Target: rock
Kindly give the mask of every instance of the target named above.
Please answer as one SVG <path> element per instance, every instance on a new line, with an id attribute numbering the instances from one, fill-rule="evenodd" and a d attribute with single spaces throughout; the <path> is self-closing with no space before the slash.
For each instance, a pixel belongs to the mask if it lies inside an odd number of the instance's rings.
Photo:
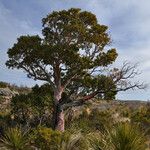
<path id="1" fill-rule="evenodd" d="M 16 93 L 18 92 L 12 91 L 8 88 L 0 88 L 0 96 L 13 96 L 19 93 Z"/>

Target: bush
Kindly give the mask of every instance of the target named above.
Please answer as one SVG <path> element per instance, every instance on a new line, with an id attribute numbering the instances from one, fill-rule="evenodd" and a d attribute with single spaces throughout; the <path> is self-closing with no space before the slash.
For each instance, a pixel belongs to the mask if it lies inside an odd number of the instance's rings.
<path id="1" fill-rule="evenodd" d="M 97 138 L 93 136 L 90 141 L 91 145 L 94 149 L 95 150 L 130 150 L 145 150 L 146 148 L 146 143 L 145 145 L 146 139 L 144 135 L 139 129 L 137 126 L 133 126 L 129 124 L 125 123 L 126 124 L 119 124 L 112 128 L 113 129 L 106 130 L 108 131 L 102 134 L 101 132 L 97 137 L 99 138 Z"/>
<path id="2" fill-rule="evenodd" d="M 25 150 L 29 149 L 28 141 L 28 137 L 27 132 L 22 131 L 22 129 L 17 127 L 15 128 L 11 128 L 7 129 L 7 130 L 0 140 L 2 144 L 2 147 L 5 148 L 9 149 L 10 150 Z"/>
<path id="3" fill-rule="evenodd" d="M 45 124 L 49 124 L 49 127 L 51 123 L 52 105 L 53 105 L 52 100 L 52 96 L 50 88 L 46 85 L 44 85 L 40 87 L 36 86 L 33 88 L 32 92 L 28 94 L 23 94 L 17 95 L 11 99 L 11 111 L 14 116 L 14 122 L 18 123 L 16 124 L 35 126 Z"/>
<path id="4" fill-rule="evenodd" d="M 142 134 L 137 126 L 132 126 L 129 124 L 120 124 L 116 126 L 112 132 L 110 132 L 110 136 L 112 144 L 115 150 L 145 150 L 145 145 L 146 147 L 145 142 L 146 141 L 144 135 L 145 134 Z"/>
<path id="5" fill-rule="evenodd" d="M 39 127 L 38 129 L 34 131 L 33 135 L 33 139 L 35 147 L 36 147 L 42 150 L 88 150 L 88 147 L 86 142 L 82 135 L 80 133 L 72 134 L 68 132 L 67 131 L 63 133 L 58 131 L 53 130 L 50 128 L 43 127 Z"/>
<path id="6" fill-rule="evenodd" d="M 135 124 L 140 124 L 141 125 L 143 129 L 147 131 L 147 134 L 150 134 L 150 107 L 148 104 L 146 107 L 142 107 L 136 111 L 132 113 L 131 118 L 132 122 L 137 123 Z"/>
<path id="7" fill-rule="evenodd" d="M 61 138 L 62 134 L 61 136 L 61 132 L 55 131 L 51 130 L 53 129 L 41 127 L 37 129 L 34 134 L 35 134 L 35 140 L 34 138 L 35 145 L 36 147 L 41 149 L 42 150 L 47 150 L 52 149 L 56 150 L 58 149 L 58 145 L 60 145 L 62 139 Z"/>
<path id="8" fill-rule="evenodd" d="M 74 128 L 75 128 L 82 131 L 83 133 L 87 133 L 94 132 L 98 130 L 99 131 L 104 131 L 106 127 L 108 127 L 112 125 L 114 124 L 112 123 L 114 123 L 112 118 L 111 113 L 110 111 L 100 111 L 97 109 L 93 109 L 95 110 L 91 110 L 91 111 L 88 115 L 88 113 L 85 109 L 83 112 L 78 118 L 74 118 L 74 120 L 72 122 L 66 121 L 66 125 L 69 129 Z"/>
<path id="9" fill-rule="evenodd" d="M 8 83 L 0 81 L 0 88 L 4 88 L 8 87 Z"/>

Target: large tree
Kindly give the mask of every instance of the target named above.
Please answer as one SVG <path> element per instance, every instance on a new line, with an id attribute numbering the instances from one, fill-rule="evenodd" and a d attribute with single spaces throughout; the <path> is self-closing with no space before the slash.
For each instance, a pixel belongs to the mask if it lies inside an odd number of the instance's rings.
<path id="1" fill-rule="evenodd" d="M 123 69 L 122 72 L 114 69 L 108 76 L 108 84 L 111 83 L 109 88 L 104 89 L 104 80 L 103 76 L 101 76 L 103 68 L 113 63 L 117 57 L 117 51 L 113 48 L 108 50 L 108 47 L 111 41 L 110 37 L 107 31 L 108 27 L 99 23 L 95 15 L 90 12 L 84 11 L 80 9 L 71 8 L 73 9 L 52 12 L 42 19 L 43 26 L 42 31 L 43 36 L 41 37 L 37 35 L 33 36 L 20 36 L 17 40 L 13 47 L 8 50 L 8 55 L 9 59 L 5 64 L 10 68 L 24 69 L 27 73 L 28 77 L 32 78 L 36 80 L 42 80 L 48 82 L 53 90 L 54 96 L 54 119 L 55 129 L 63 131 L 64 129 L 64 115 L 63 110 L 61 106 L 63 104 L 61 99 L 63 93 L 66 89 L 71 92 L 72 89 L 76 90 L 76 94 L 82 93 L 85 90 L 84 94 L 80 94 L 80 100 L 85 101 L 90 99 L 99 94 L 105 93 L 109 91 L 116 92 L 118 84 L 120 86 L 120 90 L 124 90 L 140 86 L 137 84 L 132 85 L 129 83 L 120 85 L 122 79 L 128 78 L 132 75 L 134 75 L 133 68 L 128 68 L 126 65 Z M 124 77 L 124 73 L 125 68 L 130 70 L 126 70 L 129 76 Z"/>

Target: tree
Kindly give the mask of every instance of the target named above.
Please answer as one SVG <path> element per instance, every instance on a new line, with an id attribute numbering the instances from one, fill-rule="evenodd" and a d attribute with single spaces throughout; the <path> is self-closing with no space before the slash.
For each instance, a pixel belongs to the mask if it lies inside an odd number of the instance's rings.
<path id="1" fill-rule="evenodd" d="M 20 124 L 30 126 L 36 126 L 44 124 L 51 124 L 51 120 L 49 119 L 48 121 L 48 118 L 51 118 L 53 102 L 52 104 L 52 90 L 49 90 L 52 88 L 48 85 L 50 84 L 45 84 L 40 87 L 37 85 L 36 85 L 33 87 L 31 92 L 27 94 L 20 94 L 13 97 L 12 96 L 11 105 L 11 116 L 13 113 L 14 117 L 13 121 Z"/>
<path id="2" fill-rule="evenodd" d="M 8 55 L 9 59 L 5 64 L 10 68 L 24 69 L 27 73 L 28 77 L 32 78 L 36 80 L 42 80 L 48 82 L 53 90 L 54 98 L 54 119 L 55 129 L 63 131 L 64 129 L 64 115 L 62 107 L 63 104 L 61 100 L 63 92 L 66 90 L 68 90 L 71 85 L 75 85 L 77 81 L 82 81 L 85 79 L 89 78 L 89 80 L 97 80 L 101 79 L 97 76 L 102 74 L 103 67 L 106 67 L 114 62 L 117 57 L 116 48 L 108 49 L 107 45 L 109 45 L 111 41 L 110 37 L 107 32 L 108 27 L 104 25 L 99 24 L 95 15 L 90 12 L 85 11 L 81 11 L 81 9 L 72 8 L 68 10 L 56 11 L 49 14 L 44 18 L 42 19 L 43 27 L 42 31 L 43 37 L 37 35 L 33 36 L 20 36 L 14 46 L 8 50 Z M 82 101 L 86 101 L 99 94 L 110 91 L 115 88 L 111 86 L 106 89 L 101 89 L 101 84 L 100 87 L 95 88 L 90 90 L 81 97 Z M 116 86 L 123 77 L 124 79 L 124 72 L 121 73 L 117 70 L 113 70 L 111 75 L 109 75 L 109 78 Z M 131 86 L 130 84 L 127 84 L 126 88 L 120 87 L 124 90 L 136 87 L 138 87 L 138 85 Z M 77 86 L 79 92 L 84 90 L 85 88 Z M 129 73 L 134 68 L 128 69 Z"/>

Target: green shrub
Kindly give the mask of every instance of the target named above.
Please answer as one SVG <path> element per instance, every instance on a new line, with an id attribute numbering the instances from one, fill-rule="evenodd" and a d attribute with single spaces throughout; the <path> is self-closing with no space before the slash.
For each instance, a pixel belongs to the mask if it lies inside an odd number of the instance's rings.
<path id="1" fill-rule="evenodd" d="M 0 88 L 6 88 L 8 85 L 8 83 L 0 81 Z"/>
<path id="2" fill-rule="evenodd" d="M 105 133 L 98 132 L 96 133 L 95 131 L 94 133 L 90 133 L 88 136 L 89 146 L 90 144 L 89 148 L 90 146 L 91 150 L 113 150 L 111 146 L 110 145 L 110 141 L 107 134 Z"/>
<path id="3" fill-rule="evenodd" d="M 141 132 L 137 126 L 133 126 L 129 124 L 125 123 L 127 124 L 118 124 L 110 133 L 111 142 L 115 150 L 145 150 L 145 141 L 146 141 L 143 133 L 141 133 Z"/>
<path id="4" fill-rule="evenodd" d="M 35 126 L 45 124 L 49 124 L 49 127 L 51 123 L 50 120 L 51 122 L 52 107 L 53 103 L 52 102 L 52 96 L 50 88 L 46 85 L 40 86 L 42 87 L 35 86 L 29 94 L 23 94 L 17 95 L 11 99 L 11 111 L 13 115 L 14 113 L 14 121 L 18 124 Z"/>
<path id="5" fill-rule="evenodd" d="M 111 129 L 107 130 L 107 132 L 103 133 L 101 133 L 97 136 L 93 136 L 90 140 L 91 145 L 94 149 L 95 150 L 145 150 L 146 146 L 145 141 L 146 143 L 146 139 L 144 135 L 139 129 L 137 126 L 133 126 L 129 124 L 125 123 L 126 124 L 119 124 L 115 126 Z"/>
<path id="6" fill-rule="evenodd" d="M 68 132 L 67 131 L 62 133 L 63 132 L 53 130 L 50 128 L 43 127 L 39 127 L 38 129 L 34 131 L 33 138 L 35 147 L 36 147 L 42 150 L 87 150 L 88 147 L 84 137 L 79 133 L 75 134 L 72 134 Z"/>
<path id="7" fill-rule="evenodd" d="M 74 128 L 75 128 L 81 131 L 82 132 L 87 133 L 94 132 L 98 130 L 99 131 L 104 131 L 106 127 L 108 127 L 112 125 L 114 124 L 112 123 L 114 123 L 112 118 L 111 113 L 110 111 L 100 111 L 97 109 L 93 109 L 95 110 L 90 110 L 92 111 L 88 114 L 86 111 L 82 111 L 84 112 L 77 118 L 76 118 L 71 122 L 68 121 L 66 125 L 69 129 Z"/>
<path id="8" fill-rule="evenodd" d="M 129 117 L 130 118 L 132 114 L 130 109 L 127 107 L 123 106 L 119 108 L 118 108 L 117 112 L 119 112 L 120 109 L 120 112 L 121 116 L 125 117 Z"/>
<path id="9" fill-rule="evenodd" d="M 10 115 L 8 115 L 5 113 L 0 112 L 0 135 L 3 134 L 4 130 L 11 126 Z"/>
<path id="10" fill-rule="evenodd" d="M 142 127 L 146 132 L 147 130 L 147 134 L 150 134 L 150 107 L 147 105 L 146 107 L 142 107 L 136 111 L 132 113 L 131 118 L 132 122 L 137 123 L 135 124 L 140 124 L 141 127 L 142 125 Z"/>
<path id="11" fill-rule="evenodd" d="M 80 133 L 75 133 L 69 136 L 71 137 L 68 139 L 68 141 L 62 143 L 61 145 L 61 149 L 59 150 L 89 150 L 89 147 L 88 142 L 85 136 L 84 136 L 79 132 Z"/>
<path id="12" fill-rule="evenodd" d="M 39 128 L 37 134 L 37 139 L 36 137 L 35 142 L 36 146 L 37 146 L 42 149 L 45 150 L 47 150 L 51 148 L 53 149 L 57 149 L 58 144 L 60 144 L 61 140 L 61 133 L 57 131 L 54 131 L 48 128 Z"/>
<path id="13" fill-rule="evenodd" d="M 1 138 L 0 140 L 2 144 L 2 147 L 6 149 L 13 150 L 28 150 L 29 148 L 28 141 L 28 137 L 27 132 L 22 131 L 21 128 L 15 127 L 17 128 L 9 128 Z"/>

